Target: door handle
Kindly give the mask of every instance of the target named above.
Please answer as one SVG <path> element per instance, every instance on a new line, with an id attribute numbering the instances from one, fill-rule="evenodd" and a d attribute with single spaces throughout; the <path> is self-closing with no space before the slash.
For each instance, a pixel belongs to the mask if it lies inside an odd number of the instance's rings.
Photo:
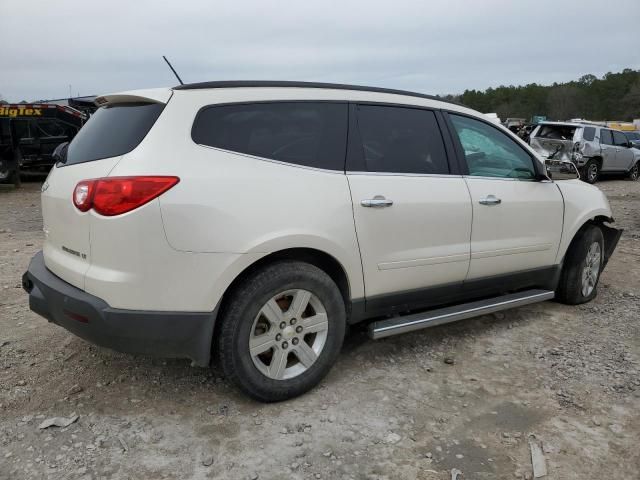
<path id="1" fill-rule="evenodd" d="M 379 208 L 389 207 L 393 205 L 393 200 L 387 199 L 381 195 L 377 195 L 372 199 L 366 199 L 361 201 L 361 205 L 364 207 Z"/>
<path id="2" fill-rule="evenodd" d="M 489 206 L 493 205 L 497 205 L 501 203 L 501 199 L 496 197 L 493 195 L 488 195 L 484 198 L 481 198 L 479 201 L 480 204 L 485 205 L 489 205 Z"/>

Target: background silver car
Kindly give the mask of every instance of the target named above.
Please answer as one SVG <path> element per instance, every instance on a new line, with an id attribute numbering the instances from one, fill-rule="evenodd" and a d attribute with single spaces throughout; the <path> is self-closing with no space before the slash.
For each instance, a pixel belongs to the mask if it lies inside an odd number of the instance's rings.
<path id="1" fill-rule="evenodd" d="M 634 180 L 638 180 L 640 156 L 640 150 L 633 148 L 630 141 L 623 132 L 598 125 L 568 122 L 542 122 L 531 132 L 530 141 L 532 148 L 545 158 L 552 160 L 572 161 L 580 169 L 582 179 L 589 183 L 596 183 L 601 173 L 624 173 Z"/>

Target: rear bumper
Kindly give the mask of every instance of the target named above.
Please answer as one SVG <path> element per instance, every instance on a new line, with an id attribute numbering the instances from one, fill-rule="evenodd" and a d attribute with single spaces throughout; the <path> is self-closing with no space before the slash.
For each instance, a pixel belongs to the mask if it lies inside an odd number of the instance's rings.
<path id="1" fill-rule="evenodd" d="M 104 300 L 89 294 L 60 279 L 46 268 L 42 252 L 38 252 L 32 259 L 22 279 L 23 288 L 29 293 L 29 305 L 31 310 L 80 337 L 97 345 L 123 352 L 145 354 L 163 357 L 190 358 L 197 365 L 206 366 L 210 363 L 211 345 L 216 312 L 172 312 L 128 310 L 111 308 Z"/>

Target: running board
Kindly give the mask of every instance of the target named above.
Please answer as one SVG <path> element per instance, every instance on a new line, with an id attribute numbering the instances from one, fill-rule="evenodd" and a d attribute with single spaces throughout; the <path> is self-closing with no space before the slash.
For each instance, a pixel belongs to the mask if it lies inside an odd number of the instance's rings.
<path id="1" fill-rule="evenodd" d="M 372 323 L 369 327 L 369 336 L 373 339 L 378 339 L 457 321 L 482 315 L 552 299 L 554 298 L 554 292 L 549 290 L 534 289 L 452 306 L 378 321 Z"/>

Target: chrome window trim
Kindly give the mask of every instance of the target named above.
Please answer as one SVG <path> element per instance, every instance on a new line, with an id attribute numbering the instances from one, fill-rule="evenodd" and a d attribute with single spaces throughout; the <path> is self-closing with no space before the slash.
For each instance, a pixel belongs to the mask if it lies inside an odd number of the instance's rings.
<path id="1" fill-rule="evenodd" d="M 413 177 L 419 177 L 442 178 L 461 178 L 464 176 L 457 174 L 431 174 L 409 173 L 392 172 L 364 171 L 346 171 L 345 173 L 348 175 L 360 175 L 383 176 L 390 176 Z"/>

